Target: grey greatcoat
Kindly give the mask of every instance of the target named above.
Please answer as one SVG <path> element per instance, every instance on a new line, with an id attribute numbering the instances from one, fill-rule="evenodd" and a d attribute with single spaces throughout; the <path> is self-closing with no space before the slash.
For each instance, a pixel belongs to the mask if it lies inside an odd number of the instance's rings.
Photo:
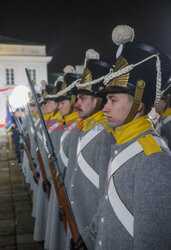
<path id="1" fill-rule="evenodd" d="M 33 208 L 35 207 L 35 217 L 34 236 L 34 240 L 37 241 L 41 241 L 45 239 L 46 222 L 48 206 L 48 200 L 46 192 L 45 193 L 42 186 L 43 180 L 40 169 L 40 167 L 38 167 L 39 171 L 39 183 L 37 186 L 35 183 L 35 186 L 36 200 L 34 200 L 35 206 L 33 206 Z M 47 177 L 48 175 L 48 164 L 47 153 L 45 147 L 42 128 L 40 121 L 37 128 L 38 143 L 39 147 L 39 148 L 43 163 L 46 175 Z M 38 159 L 37 161 L 37 165 L 39 166 Z"/>
<path id="2" fill-rule="evenodd" d="M 160 118 L 156 126 L 157 127 L 156 129 L 164 139 L 168 145 L 168 146 L 171 151 L 171 115 L 168 116 L 164 118 Z"/>
<path id="3" fill-rule="evenodd" d="M 38 190 L 39 184 L 36 184 L 34 181 L 32 185 L 33 187 L 33 198 L 32 215 L 34 217 L 36 217 L 36 210 L 37 200 Z M 37 139 L 39 148 L 40 150 L 42 143 L 42 138 L 40 124 L 40 119 L 38 118 L 39 119 L 34 119 L 35 127 L 37 135 Z M 39 175 L 39 179 L 40 177 L 40 171 L 38 162 L 36 154 L 35 155 L 35 159 L 36 171 Z M 36 153 L 36 148 L 35 151 Z M 37 146 L 36 144 L 35 146 Z"/>
<path id="4" fill-rule="evenodd" d="M 53 185 L 48 209 L 48 216 L 47 227 L 45 243 L 45 249 L 56 250 L 56 249 L 61 250 L 65 249 L 66 237 L 66 232 L 65 232 L 63 223 L 60 219 L 59 214 L 58 204 L 56 195 Z M 73 148 L 76 144 L 76 135 L 79 133 L 76 131 L 70 131 L 73 129 L 68 126 L 75 124 L 75 122 L 73 122 L 66 127 L 62 129 L 62 127 L 56 132 L 52 132 L 52 140 L 55 148 L 55 152 L 57 153 L 58 162 L 61 173 L 62 173 L 66 172 L 63 170 L 67 167 L 67 162 L 69 159 L 68 153 L 69 149 L 73 149 Z M 73 144 L 71 144 L 71 138 L 75 139 Z M 74 158 L 74 155 L 72 155 L 72 158 Z"/>
<path id="5" fill-rule="evenodd" d="M 46 191 L 45 193 L 42 186 L 43 180 L 41 172 L 41 170 L 40 173 L 40 177 L 39 184 L 37 188 L 36 210 L 35 214 L 36 220 L 35 219 L 34 236 L 34 240 L 36 241 L 40 241 L 45 240 L 46 234 L 47 221 L 48 215 L 48 210 L 49 202 Z M 53 188 L 52 180 L 49 166 L 48 157 L 48 153 L 46 145 L 46 141 L 44 135 L 41 123 L 40 125 L 38 134 L 41 139 L 40 142 L 40 147 L 39 147 L 43 162 L 45 171 L 46 172 L 46 176 L 52 187 Z M 59 121 L 55 120 L 56 123 L 58 123 L 58 122 Z M 51 128 L 48 129 L 53 133 L 51 130 Z M 55 124 L 55 123 L 53 123 L 53 127 Z M 51 137 L 51 132 L 50 135 Z M 51 198 L 51 193 L 50 196 Z"/>
<path id="6" fill-rule="evenodd" d="M 47 222 L 45 236 L 45 249 L 59 249 L 55 247 L 54 246 L 54 238 L 56 241 L 57 234 L 56 236 L 56 231 L 58 228 L 56 229 L 56 223 L 55 225 L 56 220 L 57 219 L 55 218 L 59 216 L 58 211 L 58 206 L 57 199 L 54 187 L 52 180 L 52 179 L 50 176 L 52 184 L 51 191 L 47 213 Z M 56 156 L 57 156 L 60 146 L 60 138 L 64 131 L 64 125 L 58 126 L 58 123 L 56 123 L 56 128 L 53 124 L 53 129 L 50 129 L 50 135 L 54 148 Z M 58 171 L 58 169 L 55 170 Z M 61 171 L 63 170 L 61 169 L 60 169 Z"/>
<path id="7" fill-rule="evenodd" d="M 135 138 L 129 141 L 119 145 L 113 145 L 111 149 L 112 150 L 112 154 L 108 170 L 108 175 L 105 187 L 105 192 L 103 197 L 101 200 L 97 215 L 92 224 L 86 243 L 89 250 L 89 245 L 93 247 L 92 249 L 105 250 L 134 250 L 145 250 L 149 249 L 162 250 L 170 249 L 169 240 L 171 233 L 170 218 L 170 198 L 169 191 L 171 190 L 170 177 L 171 156 L 167 148 L 164 144 L 162 139 L 152 130 L 148 130 L 140 135 L 141 138 L 148 134 L 154 135 L 157 142 L 162 147 L 162 152 L 157 151 L 148 155 L 148 157 Z M 96 238 L 96 245 L 94 246 L 93 242 Z"/>
<path id="8" fill-rule="evenodd" d="M 86 231 L 97 212 L 99 201 L 104 191 L 104 183 L 106 176 L 108 163 L 111 155 L 110 151 L 111 145 L 114 141 L 114 137 L 112 133 L 107 133 L 105 129 L 101 126 L 97 126 L 85 132 L 81 132 L 78 141 L 78 145 L 76 149 L 76 158 L 71 160 L 71 163 L 68 162 L 68 166 L 66 171 L 65 182 L 67 186 L 67 190 L 69 198 L 77 225 L 79 233 L 83 239 L 83 241 L 86 236 Z M 71 237 L 70 233 L 68 233 L 67 238 L 67 242 L 66 249 L 68 249 L 69 242 Z M 90 250 L 94 248 L 88 248 Z"/>
<path id="9" fill-rule="evenodd" d="M 23 156 L 22 167 L 21 166 L 23 174 L 26 176 L 27 169 L 29 166 L 29 164 L 27 156 L 25 152 L 24 150 Z M 24 134 L 28 133 L 28 130 L 30 122 L 29 120 L 29 116 L 28 115 L 23 119 L 22 126 L 22 127 Z"/>
<path id="10" fill-rule="evenodd" d="M 31 147 L 30 149 L 30 153 L 32 157 L 32 159 L 36 166 L 36 147 L 34 139 L 34 132 L 30 118 L 29 116 L 27 122 L 28 129 L 28 133 Z M 29 183 L 30 184 L 30 188 L 32 191 L 34 187 L 34 183 L 33 174 L 29 164 L 28 165 L 27 167 L 26 165 L 26 183 Z M 36 120 L 35 116 L 34 118 L 33 116 L 34 121 Z"/>

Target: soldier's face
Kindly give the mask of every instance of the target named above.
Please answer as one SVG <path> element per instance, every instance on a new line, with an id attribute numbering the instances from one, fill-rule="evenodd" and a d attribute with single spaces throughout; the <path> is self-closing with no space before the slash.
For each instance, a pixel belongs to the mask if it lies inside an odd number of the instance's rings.
<path id="1" fill-rule="evenodd" d="M 46 113 L 50 113 L 55 111 L 57 107 L 57 103 L 53 100 L 47 100 L 46 105 Z"/>
<path id="2" fill-rule="evenodd" d="M 69 114 L 70 109 L 71 105 L 71 102 L 68 100 L 64 100 L 60 102 L 58 107 L 60 111 L 61 116 L 63 117 Z"/>
<path id="3" fill-rule="evenodd" d="M 106 115 L 109 122 L 114 122 L 115 124 L 115 126 L 120 126 L 126 119 L 129 113 L 133 102 L 133 98 L 128 94 L 120 93 L 115 94 L 111 93 L 106 96 L 107 99 L 107 103 L 105 105 L 103 109 L 103 111 Z"/>
<path id="4" fill-rule="evenodd" d="M 41 110 L 43 114 L 47 113 L 46 108 L 46 104 L 42 104 L 41 106 Z"/>
<path id="5" fill-rule="evenodd" d="M 31 113 L 32 111 L 35 115 L 36 114 L 37 110 L 36 106 L 30 106 Z"/>
<path id="6" fill-rule="evenodd" d="M 96 106 L 97 100 L 96 98 L 89 95 L 84 95 L 78 94 L 77 97 L 77 101 L 75 105 L 76 112 L 77 110 L 79 114 L 80 119 L 81 118 L 86 118 L 90 116 L 93 112 Z"/>

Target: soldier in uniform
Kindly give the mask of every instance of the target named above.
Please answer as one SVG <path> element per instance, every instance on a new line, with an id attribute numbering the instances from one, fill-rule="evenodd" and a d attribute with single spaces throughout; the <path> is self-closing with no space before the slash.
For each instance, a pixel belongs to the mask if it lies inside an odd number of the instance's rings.
<path id="1" fill-rule="evenodd" d="M 35 130 L 33 129 L 33 125 L 31 122 L 31 128 L 34 140 L 34 144 L 31 144 L 31 147 L 34 152 L 34 159 L 36 170 L 38 177 L 40 183 L 39 184 L 34 181 L 32 185 L 33 185 L 34 194 L 33 196 L 32 215 L 34 217 L 36 217 L 36 210 L 38 195 L 38 191 L 41 184 L 40 168 L 36 152 L 38 146 L 41 155 L 42 155 L 41 148 L 42 150 L 43 138 L 41 132 L 40 120 L 37 111 L 37 109 L 34 102 L 33 101 L 34 106 L 33 106 L 36 113 L 32 114 L 34 113 L 31 114 L 33 119 L 32 119 L 34 124 Z M 46 111 L 46 104 L 43 98 L 43 94 L 44 88 L 39 98 L 38 99 L 41 110 L 44 117 L 47 116 Z M 37 142 L 35 141 L 35 137 L 37 137 Z M 31 117 L 28 118 L 31 120 Z"/>
<path id="2" fill-rule="evenodd" d="M 64 168 L 66 170 L 69 159 L 68 159 L 70 155 L 70 159 L 74 159 L 75 154 L 73 154 L 74 150 L 77 145 L 77 141 L 78 135 L 80 131 L 81 121 L 78 115 L 78 112 L 70 112 L 74 109 L 75 99 L 76 99 L 75 95 L 70 95 L 76 90 L 74 86 L 75 86 L 76 82 L 74 85 L 75 80 L 71 74 L 67 74 L 64 76 L 64 80 L 67 86 L 63 86 L 65 87 L 58 95 L 61 101 L 59 105 L 59 108 L 62 116 L 64 116 L 64 131 L 60 139 L 60 143 L 58 151 L 59 151 L 58 156 L 58 164 L 62 173 Z M 66 232 L 64 230 L 64 226 L 59 217 L 56 197 L 54 194 L 54 203 L 53 207 L 50 212 L 51 216 L 51 225 L 50 230 L 47 230 L 48 234 L 47 235 L 47 239 L 44 246 L 48 248 L 48 242 L 49 240 L 49 249 L 65 249 L 66 236 Z M 90 48 L 86 53 L 86 59 L 85 61 L 91 58 L 98 59 L 100 54 Z M 68 115 L 65 115 L 67 111 L 67 106 L 64 106 L 70 104 L 65 99 L 71 100 L 72 105 L 70 111 Z M 54 141 L 55 147 L 57 146 L 57 141 Z M 68 91 L 68 97 L 66 98 L 66 94 Z M 48 220 L 48 224 L 50 224 L 50 220 Z M 68 151 L 71 153 L 68 155 Z M 65 170 L 63 174 L 65 175 Z M 50 211 L 50 205 L 49 208 Z"/>
<path id="3" fill-rule="evenodd" d="M 23 128 L 27 128 L 23 130 L 27 133 L 28 131 L 28 135 L 30 147 L 30 153 L 35 166 L 36 168 L 36 158 L 37 160 L 36 153 L 36 147 L 34 137 L 34 131 L 31 120 L 29 116 L 30 115 L 26 116 L 25 121 L 23 123 Z M 35 180 L 34 182 L 33 175 L 32 170 L 31 170 L 27 161 L 26 162 L 26 183 L 29 183 L 30 185 L 30 189 L 33 190 L 34 188 Z M 34 121 L 37 119 L 36 116 L 37 111 L 32 95 L 30 95 L 29 106 L 30 106 Z M 41 94 L 37 93 L 38 100 L 40 100 L 40 95 Z M 36 170 L 37 172 L 37 169 Z"/>
<path id="4" fill-rule="evenodd" d="M 17 161 L 19 166 L 21 166 L 21 158 L 20 143 L 20 136 L 19 131 L 17 127 L 17 125 L 14 118 L 11 119 L 13 119 L 12 134 L 12 139 L 15 146 L 15 153 Z M 14 114 L 13 115 L 13 116 L 17 117 L 19 118 L 17 118 L 21 125 L 22 125 L 22 119 L 19 109 L 16 109 Z"/>
<path id="5" fill-rule="evenodd" d="M 106 114 L 108 120 L 114 123 L 115 127 L 113 131 L 116 140 L 116 144 L 111 146 L 111 158 L 109 162 L 107 177 L 105 184 L 105 191 L 98 208 L 98 212 L 89 229 L 89 236 L 85 242 L 89 249 L 105 249 L 103 250 L 123 249 L 127 250 L 131 249 L 170 249 L 169 241 L 171 230 L 169 218 L 170 214 L 170 177 L 169 173 L 171 160 L 171 156 L 166 145 L 162 139 L 155 131 L 147 114 L 155 103 L 159 102 L 161 91 L 169 76 L 170 59 L 161 51 L 148 44 L 131 42 L 132 38 L 129 41 L 127 36 L 120 37 L 128 32 L 121 32 L 124 28 L 132 32 L 130 27 L 117 26 L 113 32 L 113 40 L 116 41 L 116 36 L 122 44 L 117 52 L 117 59 L 115 65 L 114 72 L 103 81 L 107 85 L 104 91 L 100 91 L 98 95 L 108 99 L 103 109 Z M 162 71 L 162 80 L 160 77 Z"/>
<path id="6" fill-rule="evenodd" d="M 89 231 L 87 231 L 91 222 L 97 211 L 99 200 L 103 193 L 103 184 L 106 177 L 106 173 L 107 171 L 104 166 L 107 166 L 110 156 L 110 150 L 111 144 L 114 140 L 113 134 L 105 127 L 107 121 L 101 109 L 102 107 L 102 99 L 96 97 L 96 92 L 102 85 L 102 81 L 97 84 L 93 84 L 93 81 L 109 72 L 110 66 L 105 62 L 95 59 L 87 60 L 85 68 L 79 84 L 77 84 L 77 101 L 74 108 L 79 112 L 79 117 L 82 118 L 82 129 L 78 137 L 74 139 L 72 135 L 72 140 L 69 145 L 68 161 L 65 178 L 65 184 L 72 209 L 80 235 L 80 239 L 75 245 L 71 239 L 70 249 L 84 248 L 82 238 L 84 239 Z M 67 250 L 72 235 L 68 231 L 66 248 Z M 75 139 L 79 140 L 76 143 Z"/>
<path id="7" fill-rule="evenodd" d="M 70 125 L 79 118 L 78 113 L 79 112 L 74 112 L 75 97 L 72 96 L 69 90 L 67 91 L 63 91 L 68 88 L 70 89 L 70 85 L 79 78 L 80 78 L 80 75 L 72 72 L 68 70 L 68 67 L 66 67 L 64 77 L 60 91 L 60 92 L 57 93 L 56 97 L 58 98 L 59 102 L 58 108 L 62 119 L 57 125 L 58 126 L 53 126 L 48 128 L 52 142 L 53 143 L 56 154 L 57 155 L 59 151 L 61 142 L 61 137 L 66 129 L 67 127 L 72 126 Z M 65 233 L 63 226 L 60 220 L 57 199 L 54 185 L 52 185 L 52 187 L 49 204 L 48 209 L 48 215 L 46 231 L 45 244 L 45 248 L 50 250 L 54 249 L 58 249 L 62 246 L 61 250 L 62 248 L 63 250 L 64 240 L 63 242 Z M 60 168 L 60 171 L 63 172 L 63 168 Z M 72 70 L 71 66 L 69 66 L 69 70 L 71 68 Z M 55 170 L 58 172 L 58 169 Z"/>
<path id="8" fill-rule="evenodd" d="M 47 220 L 48 208 L 49 198 L 46 191 L 46 185 L 48 185 L 50 189 L 50 187 L 52 182 L 49 168 L 47 151 L 45 139 L 43 134 L 42 125 L 40 121 L 40 119 L 37 120 L 39 120 L 37 126 L 37 133 L 39 140 L 39 148 L 43 163 L 44 167 L 43 166 L 44 169 L 47 181 L 46 183 L 44 182 L 43 177 L 42 171 L 40 167 L 39 168 L 40 177 L 39 184 L 37 187 L 37 192 L 36 190 L 37 196 L 35 201 L 35 205 L 33 206 L 36 220 L 35 219 L 34 234 L 34 240 L 37 241 L 41 241 L 45 240 L 45 236 Z M 42 115 L 44 119 L 48 130 L 48 124 L 55 125 L 58 121 L 60 117 L 60 113 L 58 111 L 58 98 L 56 98 L 56 94 L 61 85 L 61 81 L 57 81 L 58 86 L 51 86 L 47 84 L 46 84 L 42 90 L 42 95 L 41 104 L 43 103 L 44 103 L 44 107 L 47 113 Z M 42 113 L 43 113 L 42 106 L 42 104 L 41 107 Z"/>
<path id="9" fill-rule="evenodd" d="M 170 150 L 171 150 L 171 81 L 170 79 L 168 88 L 166 89 L 162 95 L 161 100 L 159 104 L 155 106 L 155 110 L 160 114 L 159 120 L 157 122 L 156 127 L 157 133 L 158 131 L 163 138 L 164 138 L 167 143 Z"/>

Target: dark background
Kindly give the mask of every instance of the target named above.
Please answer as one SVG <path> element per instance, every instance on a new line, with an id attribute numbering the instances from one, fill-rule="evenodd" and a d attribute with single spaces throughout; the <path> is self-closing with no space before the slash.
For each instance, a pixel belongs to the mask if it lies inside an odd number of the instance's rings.
<path id="1" fill-rule="evenodd" d="M 111 34 L 114 27 L 119 24 L 126 24 L 131 26 L 135 31 L 135 40 L 138 41 L 150 43 L 171 55 L 171 0 L 150 0 L 146 1 L 122 0 L 112 1 L 102 0 L 88 0 L 84 1 L 80 0 L 66 0 L 46 1 L 32 0 L 28 1 L 24 0 L 2 0 L 0 7 L 0 35 L 42 44 L 46 44 L 47 48 L 47 55 L 53 56 L 53 60 L 48 66 L 49 72 L 61 72 L 64 67 L 68 64 L 74 65 L 83 64 L 86 50 L 92 48 L 99 52 L 102 60 L 107 60 L 112 61 L 115 56 L 117 46 L 112 43 Z"/>

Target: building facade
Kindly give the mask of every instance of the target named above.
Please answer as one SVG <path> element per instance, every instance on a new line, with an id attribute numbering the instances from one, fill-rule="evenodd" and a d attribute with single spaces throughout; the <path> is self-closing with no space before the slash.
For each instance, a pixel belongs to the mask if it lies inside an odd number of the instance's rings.
<path id="1" fill-rule="evenodd" d="M 44 45 L 32 43 L 4 37 L 0 36 L 0 88 L 10 87 L 8 86 L 28 85 L 28 83 L 25 72 L 25 68 L 28 68 L 30 72 L 32 80 L 34 80 L 35 84 L 38 85 L 40 84 L 41 80 L 47 81 L 47 65 L 52 59 L 52 57 L 46 56 L 46 46 Z"/>
<path id="2" fill-rule="evenodd" d="M 46 55 L 46 46 L 43 44 L 38 44 L 19 40 L 11 38 L 5 37 L 0 36 L 0 90 L 0 95 L 1 103 L 6 102 L 6 93 L 9 92 L 9 88 L 12 92 L 12 89 L 20 85 L 23 85 L 29 87 L 28 82 L 25 71 L 25 67 L 29 70 L 31 78 L 34 82 L 36 89 L 40 89 L 41 81 L 44 80 L 47 82 L 48 76 L 47 67 L 48 63 L 52 61 L 52 57 Z M 3 126 L 5 123 L 4 116 L 5 112 L 4 107 L 0 112 L 0 126 Z M 6 88 L 8 91 L 5 93 Z"/>

